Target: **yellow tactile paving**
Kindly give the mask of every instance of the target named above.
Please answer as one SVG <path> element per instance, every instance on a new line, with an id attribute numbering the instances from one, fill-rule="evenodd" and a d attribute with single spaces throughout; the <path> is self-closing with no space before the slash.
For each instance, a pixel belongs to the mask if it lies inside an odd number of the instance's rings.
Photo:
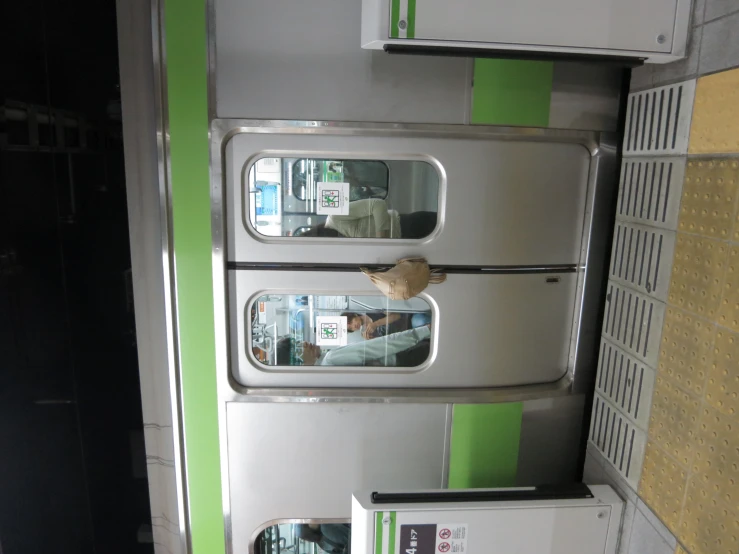
<path id="1" fill-rule="evenodd" d="M 656 380 L 650 419 L 649 436 L 651 441 L 662 448 L 684 466 L 688 468 L 692 460 L 694 447 L 694 435 L 701 412 L 700 399 L 682 390 L 666 377 L 658 376 Z"/>
<path id="2" fill-rule="evenodd" d="M 673 533 L 678 531 L 688 475 L 687 470 L 672 459 L 656 444 L 650 441 L 647 445 L 638 494 L 646 502 Z"/>
<path id="3" fill-rule="evenodd" d="M 737 417 L 739 413 L 739 333 L 735 333 L 726 329 L 719 329 L 716 336 L 712 362 L 708 372 L 708 379 L 706 387 L 706 401 L 714 408 L 726 415 Z"/>
<path id="4" fill-rule="evenodd" d="M 735 331 L 739 332 L 739 246 L 732 246 L 729 253 L 729 257 L 724 279 L 723 292 L 723 296 L 719 310 L 717 322 L 721 325 L 729 328 Z"/>
<path id="5" fill-rule="evenodd" d="M 675 554 L 739 554 L 739 156 L 717 156 L 718 153 L 739 154 L 739 74 L 737 70 L 698 79 L 689 149 L 690 154 L 713 155 L 688 159 L 679 216 L 674 259 L 661 344 L 658 371 L 650 416 L 649 439 L 638 493 L 680 540 Z"/>
<path id="6" fill-rule="evenodd" d="M 675 381 L 678 385 L 697 395 L 703 395 L 705 384 L 708 364 L 711 357 L 715 328 L 714 324 L 688 312 L 672 307 L 668 307 L 665 317 L 658 369 L 663 374 Z"/>
<path id="7" fill-rule="evenodd" d="M 699 78 L 697 83 L 694 108 L 692 118 L 689 150 L 689 154 L 726 153 L 739 152 L 739 70 L 733 70 Z"/>
<path id="8" fill-rule="evenodd" d="M 733 511 L 739 511 L 739 452 L 737 436 L 739 429 L 739 422 L 734 418 L 725 415 L 710 407 L 704 407 L 696 434 L 697 446 L 691 470 L 702 489 L 713 495 Z"/>
<path id="9" fill-rule="evenodd" d="M 669 303 L 707 318 L 714 317 L 720 305 L 723 284 L 718 272 L 722 275 L 725 269 L 729 247 L 726 243 L 716 240 L 683 233 L 677 234 L 672 277 L 669 290 L 668 299 Z"/>
<path id="10" fill-rule="evenodd" d="M 737 193 L 739 186 L 739 161 L 730 159 L 692 159 L 687 162 L 686 174 L 684 179 L 683 192 L 678 223 L 678 230 L 724 240 L 731 237 Z"/>
<path id="11" fill-rule="evenodd" d="M 701 477 L 695 476 L 690 478 L 678 535 L 679 540 L 686 545 L 692 554 L 736 554 L 739 544 L 739 521 L 734 513 L 702 483 Z"/>

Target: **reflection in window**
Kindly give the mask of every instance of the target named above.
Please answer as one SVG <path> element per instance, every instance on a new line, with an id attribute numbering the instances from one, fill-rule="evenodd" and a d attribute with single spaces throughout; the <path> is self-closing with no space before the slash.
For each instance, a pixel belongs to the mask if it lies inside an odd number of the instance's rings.
<path id="1" fill-rule="evenodd" d="M 437 226 L 439 176 L 435 168 L 426 162 L 402 160 L 342 160 L 291 158 L 262 158 L 249 168 L 246 186 L 249 198 L 249 221 L 256 231 L 265 236 L 323 237 L 420 239 L 429 236 Z M 327 186 L 320 183 L 329 184 L 336 183 L 347 203 L 343 203 L 340 210 L 327 210 L 322 191 Z"/>
<path id="2" fill-rule="evenodd" d="M 357 366 L 414 367 L 421 365 L 427 360 L 430 351 L 431 321 L 431 308 L 423 298 L 412 298 L 406 301 L 389 299 L 381 295 L 358 296 L 289 294 L 291 295 L 265 295 L 258 298 L 250 308 L 252 353 L 262 364 L 270 366 Z"/>
<path id="3" fill-rule="evenodd" d="M 254 542 L 255 554 L 351 554 L 351 527 L 350 523 L 337 522 L 335 523 L 282 523 L 268 527 L 259 534 Z"/>
<path id="4" fill-rule="evenodd" d="M 350 201 L 371 198 L 385 199 L 388 195 L 389 175 L 388 167 L 384 162 L 369 160 L 339 160 L 301 159 L 292 162 L 292 187 L 294 196 L 300 200 L 306 200 L 313 197 L 318 182 L 348 182 L 350 186 Z"/>

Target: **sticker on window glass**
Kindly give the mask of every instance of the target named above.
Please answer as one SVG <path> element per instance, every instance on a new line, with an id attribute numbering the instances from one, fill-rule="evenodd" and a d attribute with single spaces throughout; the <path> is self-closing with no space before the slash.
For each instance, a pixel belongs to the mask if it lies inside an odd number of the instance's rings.
<path id="1" fill-rule="evenodd" d="M 277 183 L 273 183 L 262 181 L 256 181 L 255 207 L 257 216 L 274 216 L 279 215 L 279 205 L 280 185 Z"/>
<path id="2" fill-rule="evenodd" d="M 347 345 L 348 336 L 347 333 L 347 316 L 316 316 L 316 344 L 320 346 L 343 346 Z"/>
<path id="3" fill-rule="evenodd" d="M 349 215 L 349 210 L 350 187 L 349 183 L 341 182 L 318 182 L 318 200 L 316 213 L 319 215 Z"/>
<path id="4" fill-rule="evenodd" d="M 401 525 L 400 538 L 400 554 L 459 554 L 467 552 L 467 540 L 468 524 L 419 524 L 417 525 Z"/>
<path id="5" fill-rule="evenodd" d="M 261 300 L 258 304 L 258 323 L 261 324 L 266 324 L 267 320 L 266 306 L 266 302 L 261 302 Z"/>

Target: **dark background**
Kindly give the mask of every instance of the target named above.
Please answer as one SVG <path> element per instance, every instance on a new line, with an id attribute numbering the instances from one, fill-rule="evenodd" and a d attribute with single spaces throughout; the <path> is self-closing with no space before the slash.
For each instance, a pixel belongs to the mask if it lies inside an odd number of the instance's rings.
<path id="1" fill-rule="evenodd" d="M 0 117 L 0 553 L 135 553 L 152 552 L 133 308 L 121 130 L 115 0 L 64 2 L 52 0 L 31 0 L 27 2 L 4 2 L 0 33 Z"/>

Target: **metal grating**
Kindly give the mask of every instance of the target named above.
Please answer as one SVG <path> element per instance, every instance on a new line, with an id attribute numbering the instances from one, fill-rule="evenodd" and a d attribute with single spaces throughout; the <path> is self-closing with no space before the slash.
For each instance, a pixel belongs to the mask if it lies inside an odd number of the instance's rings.
<path id="1" fill-rule="evenodd" d="M 646 433 L 631 422 L 607 400 L 596 392 L 594 398 L 589 440 L 609 461 L 630 484 L 636 489 L 640 477 L 646 443 Z"/>
<path id="2" fill-rule="evenodd" d="M 671 268 L 675 246 L 675 232 L 662 230 L 645 226 L 619 222 L 615 226 L 610 264 L 610 279 L 626 284 L 639 291 L 666 301 L 669 287 Z"/>
<path id="3" fill-rule="evenodd" d="M 627 354 L 623 350 L 606 340 L 601 340 L 600 355 L 596 384 L 596 390 L 641 428 L 646 431 L 648 427 L 649 411 L 654 388 L 655 372 L 644 363 Z"/>
<path id="4" fill-rule="evenodd" d="M 617 203 L 617 219 L 673 230 L 676 230 L 686 166 L 685 158 L 627 158 L 622 161 L 620 188 Z"/>
<path id="5" fill-rule="evenodd" d="M 665 310 L 665 304 L 655 299 L 634 291 L 609 279 L 603 326 L 603 336 L 652 367 L 656 367 L 658 355 Z"/>
<path id="6" fill-rule="evenodd" d="M 639 155 L 686 154 L 687 150 L 696 83 L 694 79 L 667 86 L 655 88 L 629 95 L 623 148 L 624 156 Z"/>

